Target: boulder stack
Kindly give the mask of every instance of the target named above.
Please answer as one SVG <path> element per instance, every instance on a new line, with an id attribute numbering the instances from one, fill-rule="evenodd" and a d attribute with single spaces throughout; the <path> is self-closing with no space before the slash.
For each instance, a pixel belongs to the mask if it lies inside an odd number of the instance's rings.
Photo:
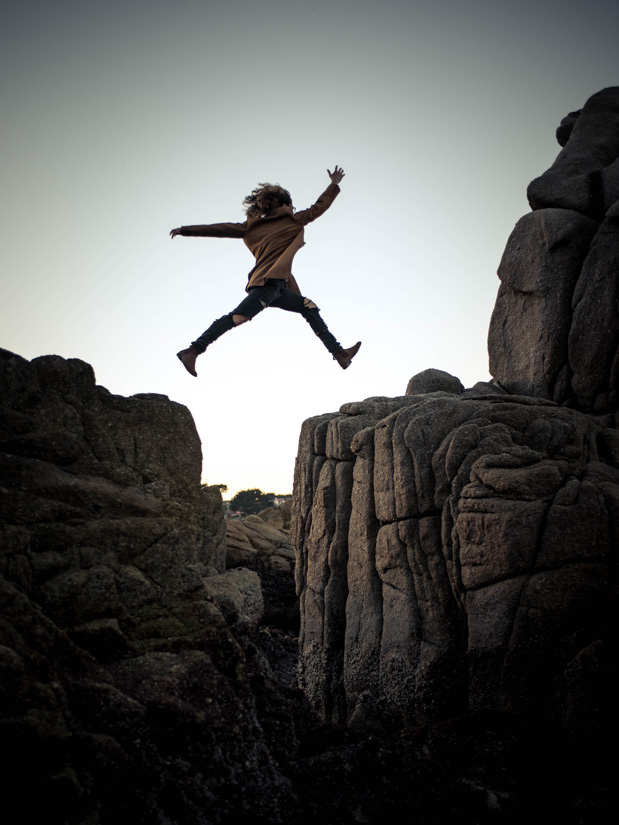
<path id="1" fill-rule="evenodd" d="M 605 89 L 590 98 L 581 111 L 570 114 L 558 133 L 564 147 L 550 169 L 530 184 L 527 195 L 533 210 L 519 221 L 509 239 L 498 272 L 501 283 L 489 330 L 490 373 L 509 392 L 542 397 L 582 411 L 598 414 L 615 414 L 618 406 L 619 358 L 619 161 L 619 87 Z"/>
<path id="2" fill-rule="evenodd" d="M 27 820 L 57 823 L 162 822 L 212 823 L 256 817 L 256 821 L 278 821 L 280 807 L 290 798 L 289 782 L 281 774 L 263 725 L 269 674 L 249 638 L 263 614 L 263 597 L 258 574 L 241 567 L 225 571 L 226 533 L 220 491 L 200 485 L 202 457 L 199 439 L 189 410 L 161 395 L 115 396 L 96 384 L 92 368 L 81 360 L 47 356 L 30 361 L 0 350 L 0 723 L 4 756 L 5 807 Z M 286 698 L 279 697 L 277 747 L 291 747 L 292 725 L 282 721 Z M 259 670 L 261 688 L 252 685 L 252 674 Z M 256 695 L 262 695 L 262 712 L 256 708 Z"/>
<path id="3" fill-rule="evenodd" d="M 300 675 L 306 693 L 323 719 L 369 731 L 419 725 L 469 713 L 505 713 L 519 719 L 543 718 L 566 736 L 592 741 L 617 728 L 616 696 L 618 667 L 615 611 L 619 538 L 618 322 L 619 223 L 619 87 L 598 93 L 560 129 L 564 149 L 551 169 L 528 187 L 533 210 L 514 229 L 499 269 L 501 283 L 489 331 L 491 381 L 465 390 L 457 378 L 433 369 L 411 378 L 404 396 L 344 404 L 338 412 L 314 417 L 303 424 L 296 463 L 292 536 L 297 552 L 296 584 L 301 606 Z"/>

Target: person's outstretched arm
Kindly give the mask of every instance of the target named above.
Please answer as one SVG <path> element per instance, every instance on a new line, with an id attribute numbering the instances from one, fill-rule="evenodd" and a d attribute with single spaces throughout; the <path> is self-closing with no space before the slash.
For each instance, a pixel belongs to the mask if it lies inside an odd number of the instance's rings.
<path id="1" fill-rule="evenodd" d="M 340 191 L 339 185 L 344 177 L 344 170 L 336 165 L 333 172 L 327 170 L 331 183 L 318 199 L 315 204 L 308 209 L 300 211 L 295 213 L 296 220 L 305 225 L 313 221 L 322 215 L 331 205 Z"/>
<path id="2" fill-rule="evenodd" d="M 245 234 L 247 223 L 232 223 L 225 223 L 206 225 L 200 225 L 184 226 L 171 230 L 170 235 L 172 239 L 178 235 L 187 236 L 230 238 L 243 238 Z"/>

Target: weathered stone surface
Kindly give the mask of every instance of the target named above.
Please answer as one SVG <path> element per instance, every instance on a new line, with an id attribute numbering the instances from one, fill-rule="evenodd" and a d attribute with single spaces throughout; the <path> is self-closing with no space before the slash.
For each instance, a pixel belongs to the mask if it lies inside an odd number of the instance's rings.
<path id="1" fill-rule="evenodd" d="M 289 714 L 275 736 L 270 730 L 276 711 L 257 710 L 252 678 L 259 678 L 263 705 L 278 695 L 248 638 L 264 614 L 263 596 L 258 573 L 241 568 L 224 571 L 225 527 L 219 489 L 200 487 L 201 448 L 192 418 L 186 408 L 154 394 L 120 399 L 95 384 L 93 369 L 79 360 L 47 356 L 29 362 L 4 350 L 0 352 L 0 609 L 0 727 L 5 755 L 5 805 L 27 820 L 69 823 L 108 823 L 113 821 L 211 823 L 244 819 L 277 823 L 292 794 L 274 754 L 295 746 L 295 732 L 286 697 L 279 696 L 278 716 Z M 263 531 L 274 531 L 258 518 Z"/>
<path id="2" fill-rule="evenodd" d="M 569 361 L 572 372 L 571 388 L 579 408 L 596 412 L 615 411 L 619 406 L 619 301 L 619 204 L 618 200 L 609 210 L 591 244 L 591 248 L 582 268 L 572 299 L 573 313 L 568 343 L 569 349 Z"/>
<path id="3" fill-rule="evenodd" d="M 561 147 L 564 147 L 570 136 L 580 114 L 581 110 L 576 110 L 578 111 L 571 112 L 562 119 L 560 124 L 556 131 L 556 137 L 557 141 Z"/>
<path id="4" fill-rule="evenodd" d="M 427 394 L 432 392 L 441 391 L 456 394 L 462 394 L 464 387 L 459 379 L 442 370 L 432 369 L 428 369 L 410 378 L 405 395 Z"/>
<path id="5" fill-rule="evenodd" d="M 592 96 L 581 112 L 567 118 L 560 136 L 566 145 L 551 168 L 529 186 L 529 198 L 535 211 L 519 220 L 509 240 L 499 268 L 501 283 L 490 325 L 488 341 L 491 373 L 495 381 L 510 392 L 543 397 L 590 413 L 615 414 L 619 405 L 616 385 L 618 337 L 616 273 L 619 257 L 619 87 L 612 87 Z"/>
<path id="6" fill-rule="evenodd" d="M 619 725 L 615 697 L 619 684 L 615 613 L 619 535 L 619 399 L 617 395 L 617 200 L 619 196 L 619 89 L 608 89 L 590 99 L 582 111 L 566 117 L 556 135 L 564 149 L 551 169 L 528 188 L 534 212 L 521 220 L 510 237 L 499 271 L 501 285 L 489 332 L 491 380 L 465 390 L 457 379 L 433 369 L 412 377 L 405 396 L 346 403 L 335 413 L 305 421 L 299 441 L 291 532 L 297 552 L 296 583 L 301 609 L 299 681 L 323 720 L 367 741 L 384 743 L 392 732 L 415 738 L 425 729 L 446 731 L 454 719 L 508 718 L 519 742 L 549 725 L 553 746 L 528 747 L 527 758 L 542 754 L 545 766 L 569 763 L 572 783 L 553 798 L 602 799 L 614 782 L 594 755 L 611 748 Z M 360 761 L 323 760 L 325 783 L 359 769 Z M 379 744 L 371 765 L 403 763 L 411 754 L 396 754 L 392 739 L 386 753 Z M 496 821 L 524 821 L 523 814 L 501 808 L 508 795 L 492 793 Z M 359 821 L 380 821 L 381 815 L 361 802 L 354 812 Z M 596 810 L 585 802 L 578 815 L 582 821 L 604 819 Z M 432 760 L 438 754 L 427 739 L 423 755 Z"/>
<path id="7" fill-rule="evenodd" d="M 263 510 L 258 515 L 266 524 L 278 530 L 289 531 L 290 529 L 292 504 L 292 495 L 281 504 Z"/>
<path id="8" fill-rule="evenodd" d="M 227 547 L 226 562 L 228 567 L 259 562 L 265 570 L 293 573 L 295 561 L 295 553 L 289 535 L 289 529 L 279 528 L 272 525 L 284 522 L 284 516 L 266 512 L 266 517 L 261 514 L 248 516 L 244 519 L 231 519 L 226 522 L 226 543 Z"/>
<path id="9" fill-rule="evenodd" d="M 340 722 L 359 719 L 358 704 L 381 706 L 384 719 L 413 725 L 472 710 L 541 711 L 558 720 L 562 719 L 568 680 L 570 692 L 585 689 L 574 684 L 573 665 L 583 650 L 611 632 L 607 621 L 616 550 L 618 469 L 601 461 L 598 443 L 606 449 L 604 462 L 615 455 L 615 443 L 600 422 L 581 413 L 531 399 L 501 395 L 474 398 L 433 394 L 421 397 L 354 435 L 348 448 L 355 461 L 325 458 L 314 489 L 298 488 L 307 498 L 295 508 L 294 534 L 307 537 L 299 549 L 297 578 L 302 612 L 300 673 L 307 696 L 325 718 Z M 307 458 L 300 449 L 298 467 L 303 468 Z M 340 424 L 338 432 L 353 432 Z"/>
<path id="10" fill-rule="evenodd" d="M 508 392 L 536 396 L 563 402 L 569 389 L 568 338 L 572 321 L 572 305 L 575 287 L 598 223 L 576 212 L 557 209 L 544 209 L 527 215 L 518 222 L 509 239 L 498 270 L 501 283 L 489 328 L 488 345 L 491 374 Z"/>
<path id="11" fill-rule="evenodd" d="M 527 192 L 530 204 L 533 209 L 553 207 L 575 211 L 599 221 L 610 207 L 619 199 L 619 87 L 609 87 L 595 94 L 588 100 L 574 121 L 567 141 L 550 169 L 530 184 Z"/>
<path id="12" fill-rule="evenodd" d="M 253 572 L 243 568 L 237 568 L 216 576 L 207 577 L 204 581 L 204 586 L 208 595 L 221 611 L 229 626 L 239 625 L 243 627 L 256 625 L 262 618 L 264 607 L 259 577 Z"/>

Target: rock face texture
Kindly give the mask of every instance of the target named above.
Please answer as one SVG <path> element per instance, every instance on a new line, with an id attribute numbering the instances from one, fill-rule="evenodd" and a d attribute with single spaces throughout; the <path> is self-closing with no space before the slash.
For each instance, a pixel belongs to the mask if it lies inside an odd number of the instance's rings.
<path id="1" fill-rule="evenodd" d="M 315 715 L 296 683 L 298 612 L 291 571 L 273 563 L 276 558 L 287 565 L 287 514 L 267 512 L 245 524 L 253 552 L 241 560 L 226 539 L 219 489 L 200 487 L 200 447 L 189 411 L 161 396 L 117 397 L 96 385 L 91 367 L 79 360 L 47 356 L 29 362 L 4 350 L 0 354 L 0 736 L 3 759 L 3 804 L 10 817 L 53 825 L 170 825 L 303 825 L 393 821 L 477 823 L 480 800 L 504 798 L 511 813 L 529 818 L 529 800 L 544 750 L 535 740 L 525 749 L 511 726 L 456 720 L 440 729 L 408 730 L 382 739 L 365 732 L 379 729 L 370 700 L 360 703 L 357 728 L 326 725 Z M 544 770 L 543 790 L 559 788 Z M 505 781 L 505 764 L 514 768 Z"/>
<path id="2" fill-rule="evenodd" d="M 276 821 L 290 796 L 289 780 L 282 776 L 256 701 L 255 673 L 263 686 L 269 677 L 248 637 L 262 616 L 263 598 L 258 574 L 243 568 L 225 570 L 225 527 L 219 489 L 200 487 L 201 447 L 189 410 L 157 394 L 120 398 L 96 385 L 91 367 L 78 360 L 47 356 L 29 362 L 2 349 L 0 353 L 0 574 L 0 728 L 5 762 L 3 774 L 7 811 L 15 804 L 22 818 L 56 823 L 171 822 Z M 295 735 L 279 719 L 279 748 L 290 747 Z M 280 716 L 287 699 L 279 695 Z"/>
<path id="3" fill-rule="evenodd" d="M 282 505 L 271 507 L 256 515 L 226 521 L 226 565 L 230 570 L 242 566 L 260 574 L 264 605 L 263 622 L 270 634 L 274 627 L 286 633 L 285 646 L 294 652 L 285 663 L 284 682 L 296 681 L 296 660 L 297 656 L 296 641 L 293 648 L 290 633 L 296 640 L 299 624 L 299 611 L 294 585 L 295 554 L 290 537 L 291 500 Z M 273 663 L 279 671 L 278 662 Z"/>
<path id="4" fill-rule="evenodd" d="M 344 405 L 339 413 L 307 420 L 302 434 L 296 472 L 297 508 L 294 538 L 301 550 L 297 570 L 297 588 L 301 598 L 301 674 L 308 697 L 326 719 L 354 724 L 370 703 L 382 705 L 385 723 L 419 724 L 471 711 L 498 710 L 544 713 L 572 725 L 582 725 L 577 709 L 600 709 L 611 700 L 607 682 L 589 683 L 589 674 L 602 670 L 614 636 L 609 620 L 619 523 L 619 432 L 584 414 L 537 399 L 498 393 L 484 396 L 470 390 L 457 395 L 440 392 Z"/>
<path id="5" fill-rule="evenodd" d="M 619 439 L 616 385 L 619 251 L 617 166 L 619 154 L 619 89 L 607 89 L 591 98 L 579 114 L 572 114 L 559 132 L 565 146 L 551 170 L 530 185 L 529 195 L 534 211 L 519 222 L 508 243 L 499 271 L 501 283 L 488 335 L 492 381 L 466 390 L 457 379 L 433 369 L 412 378 L 402 398 L 369 398 L 304 422 L 296 464 L 292 538 L 298 553 L 296 583 L 301 605 L 300 680 L 310 701 L 325 720 L 376 733 L 470 714 L 497 713 L 522 720 L 542 719 L 568 740 L 589 748 L 617 729 L 618 656 L 615 613 L 619 538 Z"/>
<path id="6" fill-rule="evenodd" d="M 295 552 L 289 536 L 290 506 L 284 512 L 278 507 L 270 508 L 257 515 L 251 515 L 241 519 L 231 519 L 226 522 L 226 567 L 234 567 L 240 565 L 250 566 L 255 563 L 260 563 L 264 569 L 271 571 L 279 571 L 292 574 L 295 566 Z"/>
<path id="7" fill-rule="evenodd" d="M 539 396 L 586 412 L 615 413 L 618 404 L 619 358 L 618 288 L 619 254 L 619 86 L 592 95 L 581 111 L 569 115 L 557 132 L 563 148 L 552 167 L 528 186 L 528 199 L 534 211 L 520 219 L 508 241 L 498 272 L 501 283 L 489 330 L 490 373 L 509 392 Z"/>

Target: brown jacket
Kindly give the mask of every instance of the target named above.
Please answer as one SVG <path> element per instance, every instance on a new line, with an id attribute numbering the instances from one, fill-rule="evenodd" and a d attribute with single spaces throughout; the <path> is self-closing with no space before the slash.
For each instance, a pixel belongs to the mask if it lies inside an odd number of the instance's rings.
<path id="1" fill-rule="evenodd" d="M 282 206 L 263 217 L 249 218 L 244 223 L 225 223 L 206 225 L 184 226 L 179 229 L 182 236 L 200 236 L 242 239 L 256 259 L 256 264 L 249 274 L 246 288 L 263 285 L 269 279 L 282 279 L 287 281 L 287 287 L 300 294 L 299 288 L 292 274 L 291 268 L 294 255 L 304 244 L 304 226 L 321 216 L 331 205 L 341 190 L 338 185 L 331 183 L 312 207 L 295 213 L 290 206 Z"/>

